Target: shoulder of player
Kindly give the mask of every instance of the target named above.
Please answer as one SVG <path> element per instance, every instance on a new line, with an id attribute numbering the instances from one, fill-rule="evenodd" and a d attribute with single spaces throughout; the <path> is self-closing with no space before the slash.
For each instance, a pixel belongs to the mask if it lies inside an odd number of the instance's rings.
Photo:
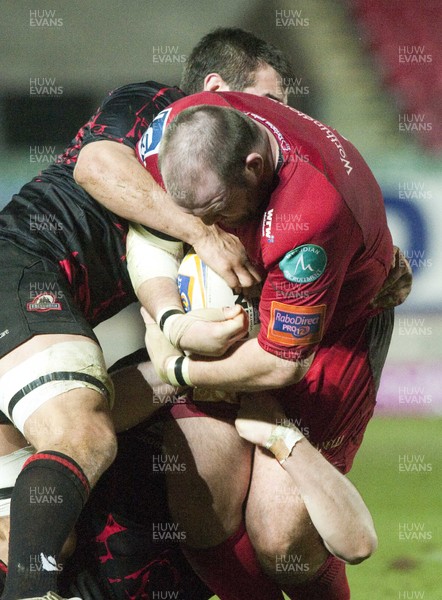
<path id="1" fill-rule="evenodd" d="M 296 214 L 302 213 L 315 215 L 318 221 L 325 222 L 334 215 L 348 210 L 346 203 L 340 192 L 328 177 L 326 172 L 318 168 L 300 154 L 291 154 L 286 157 L 278 175 L 277 185 L 272 193 L 268 208 L 274 209 L 275 217 L 277 213 Z"/>
<path id="2" fill-rule="evenodd" d="M 276 263 L 289 252 L 295 248 L 308 244 L 321 245 L 326 241 L 343 239 L 353 227 L 355 221 L 353 215 L 340 195 L 330 183 L 326 188 L 306 185 L 307 194 L 301 182 L 299 195 L 291 185 L 285 186 L 281 193 L 274 193 L 261 222 L 260 242 L 261 252 L 264 264 L 268 266 Z"/>
<path id="3" fill-rule="evenodd" d="M 171 116 L 169 121 L 177 116 L 181 112 L 188 108 L 203 105 L 210 105 L 226 107 L 231 107 L 231 105 L 225 98 L 225 92 L 214 92 L 204 91 L 192 95 L 179 98 L 173 102 Z"/>
<path id="4" fill-rule="evenodd" d="M 164 84 L 152 81 L 126 84 L 111 91 L 102 103 L 103 108 L 115 100 L 121 100 L 125 102 L 132 101 L 138 102 L 147 101 L 155 102 L 161 98 L 163 102 L 166 100 L 166 104 L 171 103 L 183 97 L 184 93 L 176 87 L 172 87 Z"/>

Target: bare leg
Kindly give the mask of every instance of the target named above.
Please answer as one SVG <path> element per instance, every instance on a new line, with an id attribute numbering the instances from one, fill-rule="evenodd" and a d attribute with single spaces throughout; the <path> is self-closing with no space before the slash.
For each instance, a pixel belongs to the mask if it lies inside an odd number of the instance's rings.
<path id="1" fill-rule="evenodd" d="M 170 422 L 166 428 L 164 444 L 164 457 L 183 465 L 184 471 L 169 474 L 167 478 L 169 504 L 172 516 L 186 534 L 186 544 L 192 547 L 199 548 L 214 546 L 222 542 L 237 530 L 242 520 L 242 507 L 247 491 L 250 477 L 251 461 L 251 445 L 240 438 L 232 424 L 207 417 L 194 417 Z"/>
<path id="2" fill-rule="evenodd" d="M 26 416 L 26 403 L 32 404 L 33 398 L 20 400 L 25 438 L 34 446 L 36 453 L 25 464 L 16 482 L 11 503 L 11 529 L 9 555 L 9 571 L 4 594 L 6 600 L 45 594 L 49 589 L 56 590 L 56 576 L 59 569 L 62 549 L 75 524 L 90 489 L 113 460 L 116 453 L 116 440 L 107 399 L 95 389 L 88 387 L 76 387 L 60 393 L 60 387 L 52 398 L 49 394 L 54 388 L 49 386 L 39 394 L 43 402 Z M 104 368 L 100 370 L 100 350 L 87 338 L 80 336 L 47 335 L 34 337 L 0 360 L 0 374 L 11 387 L 10 369 L 16 369 L 24 386 L 35 379 L 40 368 L 52 369 L 52 361 L 58 365 L 54 372 L 75 371 L 75 366 L 69 370 L 71 357 L 88 356 L 87 362 L 92 372 L 88 380 L 98 381 L 96 377 L 102 377 Z M 40 496 L 51 498 L 52 505 L 35 499 Z M 76 341 L 74 350 L 68 345 Z M 55 524 L 48 529 L 48 520 Z M 46 369 L 40 374 L 52 372 Z"/>
<path id="3" fill-rule="evenodd" d="M 259 448 L 256 448 L 252 480 L 247 504 L 246 515 L 247 530 L 265 572 L 282 586 L 301 583 L 313 576 L 328 557 L 328 553 L 318 533 L 312 523 L 302 500 L 291 478 L 281 467 L 274 457 Z"/>

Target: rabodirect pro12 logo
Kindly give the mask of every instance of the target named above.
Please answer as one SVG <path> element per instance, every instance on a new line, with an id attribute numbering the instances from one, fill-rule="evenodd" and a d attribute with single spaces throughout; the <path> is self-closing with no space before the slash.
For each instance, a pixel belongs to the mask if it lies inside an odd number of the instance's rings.
<path id="1" fill-rule="evenodd" d="M 279 266 L 285 278 L 291 282 L 303 284 L 312 282 L 319 278 L 324 273 L 327 262 L 327 255 L 323 248 L 317 245 L 311 244 L 307 244 L 295 248 L 289 251 L 280 262 Z"/>
<path id="2" fill-rule="evenodd" d="M 319 343 L 322 338 L 325 323 L 326 305 L 304 306 L 296 306 L 273 301 L 271 302 L 270 317 L 267 333 L 268 339 L 284 346 L 301 346 Z"/>

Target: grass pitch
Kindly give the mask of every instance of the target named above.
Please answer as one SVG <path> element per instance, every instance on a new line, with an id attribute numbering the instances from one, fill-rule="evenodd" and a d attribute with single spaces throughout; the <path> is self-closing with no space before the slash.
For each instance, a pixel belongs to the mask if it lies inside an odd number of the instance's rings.
<path id="1" fill-rule="evenodd" d="M 407 600 L 411 599 L 434 600 L 442 599 L 442 419 L 397 419 L 380 417 L 372 420 L 367 430 L 364 441 L 351 471 L 350 478 L 357 487 L 372 513 L 379 539 L 378 550 L 371 558 L 359 565 L 346 567 L 348 574 L 353 600 Z"/>
<path id="2" fill-rule="evenodd" d="M 379 539 L 379 549 L 371 558 L 359 565 L 347 568 L 353 600 L 395 600 L 417 598 L 428 600 L 442 599 L 442 419 L 406 419 L 376 418 L 369 424 L 364 441 L 355 461 L 350 477 L 361 493 L 373 516 Z"/>

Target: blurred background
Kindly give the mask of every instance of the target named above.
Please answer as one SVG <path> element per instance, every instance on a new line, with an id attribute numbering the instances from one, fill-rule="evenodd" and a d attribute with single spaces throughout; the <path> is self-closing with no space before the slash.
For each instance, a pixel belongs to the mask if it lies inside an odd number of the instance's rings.
<path id="1" fill-rule="evenodd" d="M 429 572 L 442 566 L 441 523 L 433 514 L 434 490 L 440 489 L 442 388 L 442 129 L 442 76 L 441 49 L 442 3 L 438 0 L 215 0 L 106 0 L 94 3 L 86 0 L 33 1 L 28 3 L 3 0 L 0 23 L 0 148 L 1 160 L 0 207 L 20 186 L 54 160 L 110 89 L 131 82 L 152 79 L 177 86 L 187 56 L 200 38 L 216 26 L 238 26 L 271 41 L 287 53 L 295 67 L 289 85 L 289 103 L 337 129 L 357 146 L 382 186 L 389 222 L 395 243 L 403 249 L 415 273 L 412 295 L 397 312 L 395 333 L 379 394 L 377 415 L 355 467 L 355 478 L 375 504 L 374 514 L 383 525 L 379 555 L 353 571 L 355 598 L 442 598 L 442 588 L 431 587 Z M 415 546 L 400 535 L 401 522 L 413 527 L 423 526 L 428 537 Z M 391 584 L 377 595 L 372 589 L 381 571 Z M 383 461 L 384 479 L 376 474 L 377 461 Z M 392 549 L 387 557 L 381 553 L 384 540 Z M 381 480 L 392 486 L 389 493 L 378 486 Z M 401 502 L 404 507 L 403 517 L 396 511 Z"/>

